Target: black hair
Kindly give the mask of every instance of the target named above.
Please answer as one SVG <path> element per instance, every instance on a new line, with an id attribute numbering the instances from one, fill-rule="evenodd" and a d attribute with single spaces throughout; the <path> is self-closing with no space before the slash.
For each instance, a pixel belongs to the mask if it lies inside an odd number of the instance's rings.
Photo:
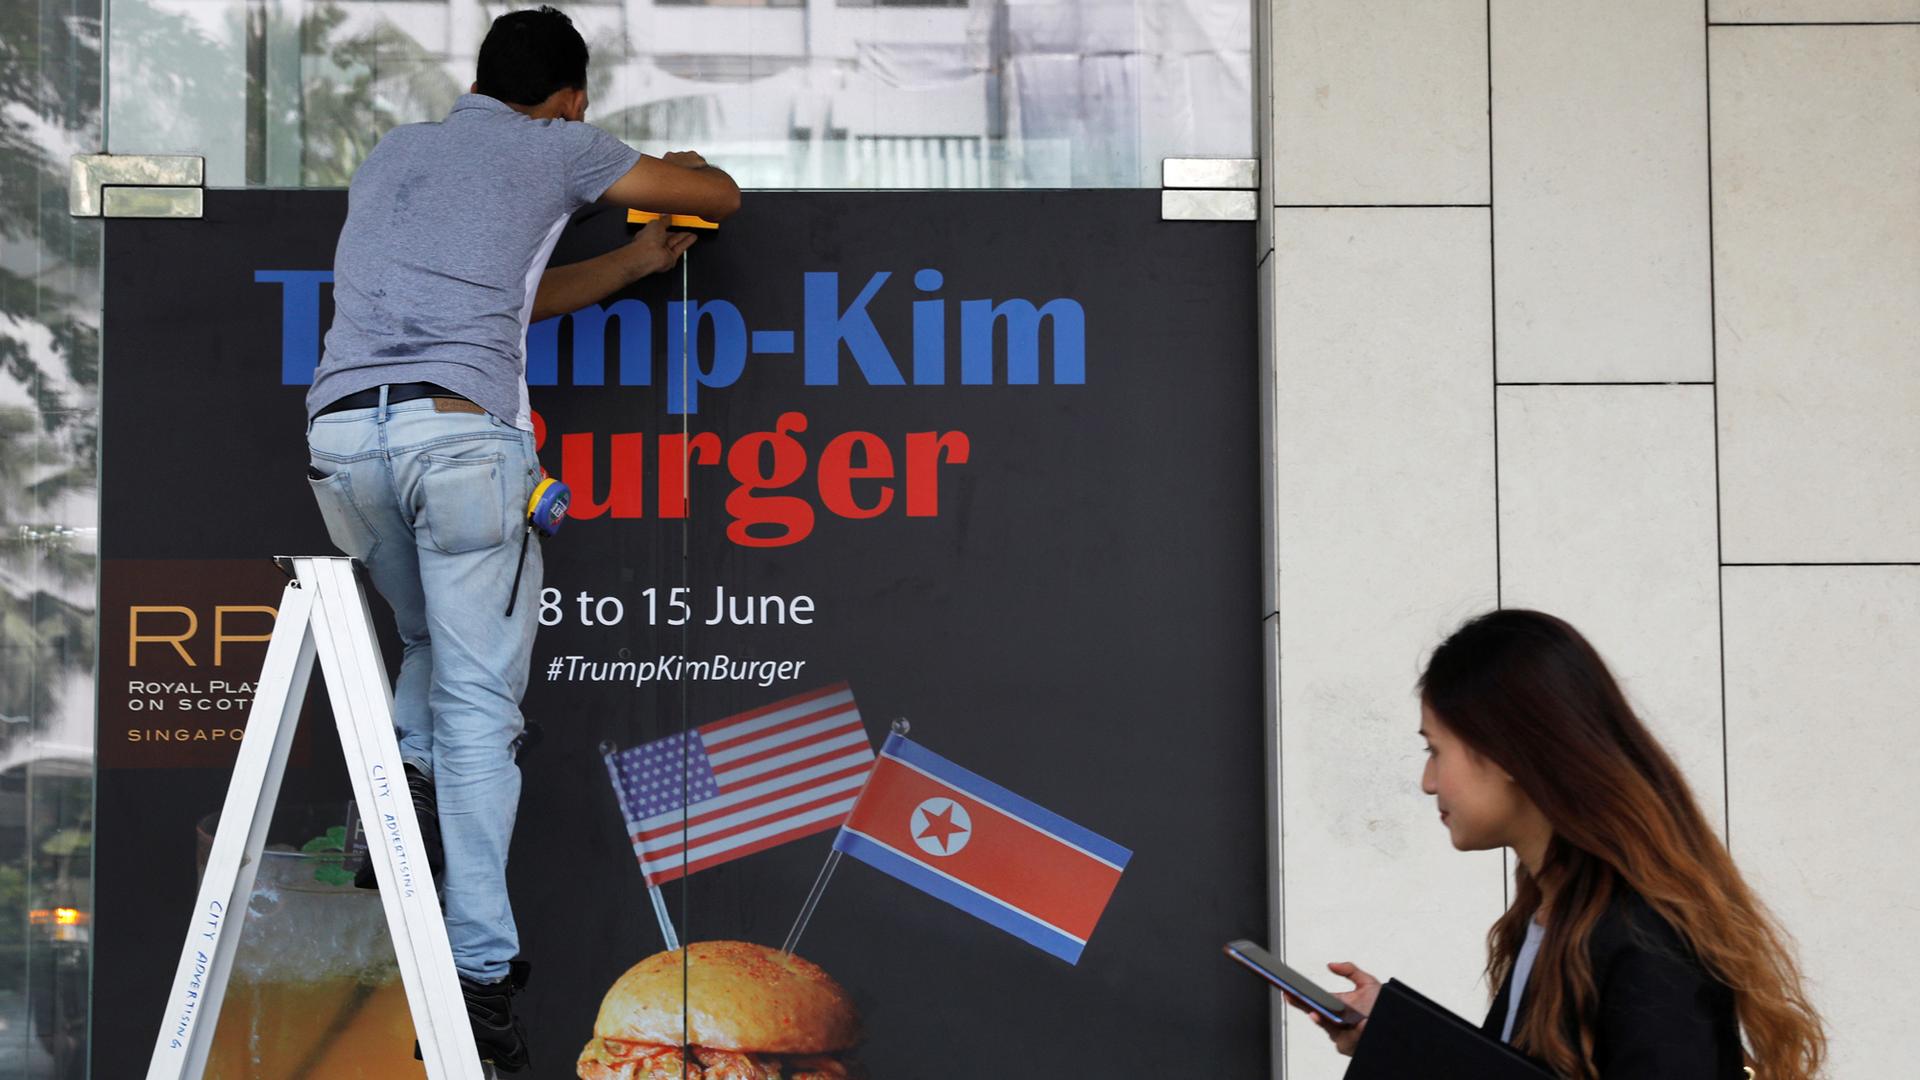
<path id="1" fill-rule="evenodd" d="M 1678 767 L 1636 713 L 1597 650 L 1569 623 L 1541 612 L 1506 608 L 1467 622 L 1435 651 L 1420 681 L 1421 698 L 1450 733 L 1504 771 L 1550 823 L 1552 835 L 1538 867 L 1518 866 L 1508 911 L 1489 930 L 1487 975 L 1497 987 L 1514 971 L 1530 925 L 1551 896 L 1546 935 L 1526 986 L 1525 1008 L 1512 1045 L 1550 1065 L 1556 1077 L 1598 1078 L 1607 1018 L 1589 943 L 1615 897 L 1635 892 L 1679 937 L 1708 974 L 1731 991 L 1745 1045 L 1745 1060 L 1774 1080 L 1806 1080 L 1825 1075 L 1826 1038 L 1787 938 L 1747 884 Z"/>
<path id="2" fill-rule="evenodd" d="M 536 9 L 509 12 L 494 20 L 479 50 L 475 91 L 507 103 L 526 106 L 538 105 L 560 89 L 585 89 L 588 47 L 567 16 L 549 5 Z"/>

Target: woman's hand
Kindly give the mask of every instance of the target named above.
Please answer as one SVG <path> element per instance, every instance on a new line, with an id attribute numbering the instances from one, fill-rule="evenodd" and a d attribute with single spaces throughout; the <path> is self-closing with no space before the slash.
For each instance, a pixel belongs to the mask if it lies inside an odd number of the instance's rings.
<path id="1" fill-rule="evenodd" d="M 1379 980 L 1350 962 L 1336 962 L 1328 965 L 1331 972 L 1352 982 L 1355 988 L 1351 991 L 1334 992 L 1333 996 L 1363 1016 L 1371 1015 L 1382 985 Z M 1340 1054 L 1353 1056 L 1367 1023 L 1364 1019 L 1352 1026 L 1335 1025 L 1317 1013 L 1310 1013 L 1310 1019 L 1327 1033 Z"/>

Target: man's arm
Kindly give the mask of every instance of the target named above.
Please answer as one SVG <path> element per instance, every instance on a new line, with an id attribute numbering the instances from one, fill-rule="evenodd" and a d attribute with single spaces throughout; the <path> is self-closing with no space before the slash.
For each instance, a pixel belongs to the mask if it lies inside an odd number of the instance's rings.
<path id="1" fill-rule="evenodd" d="M 579 262 L 546 269 L 538 283 L 531 319 L 535 321 L 570 312 L 594 303 L 645 276 L 671 268 L 696 239 L 692 234 L 668 232 L 666 218 L 660 218 L 641 229 L 631 242 L 605 254 Z"/>
<path id="2" fill-rule="evenodd" d="M 709 164 L 697 153 L 680 151 L 658 158 L 643 155 L 628 172 L 612 183 L 601 197 L 603 201 L 630 208 L 663 213 L 693 214 L 717 222 L 733 214 L 740 206 L 741 194 L 737 185 L 727 173 Z"/>

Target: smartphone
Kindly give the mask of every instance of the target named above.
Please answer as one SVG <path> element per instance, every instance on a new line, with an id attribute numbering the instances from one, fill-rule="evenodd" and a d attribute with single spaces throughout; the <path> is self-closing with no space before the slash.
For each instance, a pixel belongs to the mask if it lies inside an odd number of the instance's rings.
<path id="1" fill-rule="evenodd" d="M 1227 956 L 1266 979 L 1269 983 L 1291 995 L 1296 1004 L 1303 1005 L 1341 1027 L 1351 1026 L 1367 1018 L 1327 991 L 1273 957 L 1264 949 L 1250 941 L 1242 939 L 1228 943 L 1223 949 Z"/>

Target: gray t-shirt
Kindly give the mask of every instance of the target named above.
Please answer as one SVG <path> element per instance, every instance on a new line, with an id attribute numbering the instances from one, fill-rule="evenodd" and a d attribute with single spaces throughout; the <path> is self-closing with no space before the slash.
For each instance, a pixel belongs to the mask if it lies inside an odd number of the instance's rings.
<path id="1" fill-rule="evenodd" d="M 463 395 L 507 423 L 532 430 L 525 380 L 525 338 L 537 282 L 570 214 L 597 199 L 638 161 L 639 153 L 598 128 L 583 123 L 532 119 L 485 95 L 461 95 L 445 121 L 403 125 L 387 133 L 358 169 L 349 188 L 349 212 L 335 255 L 335 314 L 306 404 L 309 416 L 345 395 L 388 383 L 430 382 Z"/>

